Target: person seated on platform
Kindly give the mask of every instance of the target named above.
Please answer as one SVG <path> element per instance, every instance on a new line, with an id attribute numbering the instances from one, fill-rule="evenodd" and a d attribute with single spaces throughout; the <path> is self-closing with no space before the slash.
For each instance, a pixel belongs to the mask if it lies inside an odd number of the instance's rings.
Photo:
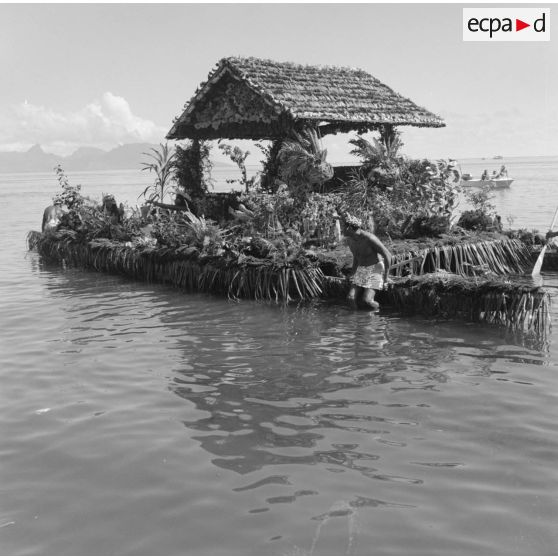
<path id="1" fill-rule="evenodd" d="M 379 304 L 374 299 L 376 290 L 383 289 L 388 281 L 388 273 L 392 255 L 379 239 L 371 232 L 363 230 L 361 220 L 347 213 L 341 213 L 340 222 L 343 234 L 347 237 L 347 243 L 353 256 L 351 283 L 348 300 L 354 308 L 360 303 L 366 307 L 378 310 Z"/>
<path id="2" fill-rule="evenodd" d="M 57 226 L 60 222 L 60 218 L 65 214 L 64 210 L 62 208 L 60 203 L 55 202 L 54 204 L 49 206 L 45 209 L 43 213 L 42 226 L 42 232 L 51 230 L 55 230 Z"/>
<path id="3" fill-rule="evenodd" d="M 482 174 L 481 179 L 482 180 L 488 180 L 490 179 L 489 175 L 488 170 L 485 169 Z"/>
<path id="4" fill-rule="evenodd" d="M 121 221 L 122 217 L 121 211 L 119 208 L 113 195 L 108 194 L 103 196 L 102 203 L 102 211 L 109 216 L 112 224 L 117 224 Z"/>

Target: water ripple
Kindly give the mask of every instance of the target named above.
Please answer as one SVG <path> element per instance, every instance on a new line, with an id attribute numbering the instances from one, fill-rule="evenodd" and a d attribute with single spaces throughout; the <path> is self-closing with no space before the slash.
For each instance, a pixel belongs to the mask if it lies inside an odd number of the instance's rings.
<path id="1" fill-rule="evenodd" d="M 557 354 L 555 331 L 549 345 L 540 347 L 499 330 L 467 324 L 355 312 L 336 304 L 311 304 L 287 307 L 177 292 L 169 287 L 138 283 L 119 277 L 43 264 L 35 255 L 24 256 L 22 227 L 34 227 L 30 221 L 7 228 L 9 253 L 0 255 L 0 314 L 2 319 L 0 417 L 2 432 L 0 481 L 2 548 L 6 554 L 184 554 L 274 554 L 334 552 L 392 554 L 549 554 L 556 548 L 558 440 L 556 434 Z M 40 213 L 44 199 L 37 197 L 32 202 Z"/>

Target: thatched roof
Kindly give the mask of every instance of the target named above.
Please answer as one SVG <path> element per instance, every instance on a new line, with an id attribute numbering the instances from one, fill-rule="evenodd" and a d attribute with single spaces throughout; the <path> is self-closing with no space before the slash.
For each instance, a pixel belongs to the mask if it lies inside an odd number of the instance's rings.
<path id="1" fill-rule="evenodd" d="M 322 134 L 356 130 L 360 132 L 375 129 L 384 124 L 396 126 L 405 125 L 424 127 L 445 127 L 441 118 L 400 95 L 363 70 L 347 68 L 297 65 L 293 63 L 280 63 L 264 59 L 230 57 L 221 60 L 206 82 L 201 85 L 174 124 L 167 137 L 171 139 L 195 138 L 202 139 L 230 138 L 271 139 L 283 136 L 292 129 L 308 125 L 319 126 Z"/>

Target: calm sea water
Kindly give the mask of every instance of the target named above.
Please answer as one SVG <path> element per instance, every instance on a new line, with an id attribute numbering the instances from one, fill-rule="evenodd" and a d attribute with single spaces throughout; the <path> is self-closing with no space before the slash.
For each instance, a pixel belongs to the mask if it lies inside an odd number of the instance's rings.
<path id="1" fill-rule="evenodd" d="M 555 554 L 558 547 L 558 358 L 557 309 L 553 310 L 554 331 L 544 345 L 485 326 L 351 311 L 338 303 L 283 307 L 249 301 L 234 303 L 218 297 L 181 293 L 167 287 L 134 282 L 115 276 L 47 265 L 25 247 L 26 232 L 39 228 L 42 212 L 58 185 L 51 175 L 0 175 L 0 198 L 4 212 L 4 236 L 0 253 L 0 554 Z M 558 200 L 552 195 L 558 180 L 558 159 L 504 161 L 517 180 L 509 191 L 499 193 L 498 204 L 517 216 L 516 224 L 546 229 Z M 72 182 L 82 182 L 86 194 L 112 193 L 133 203 L 146 184 L 146 176 L 134 171 L 69 175 Z M 558 275 L 544 276 L 551 292 L 558 290 Z M 469 173 L 485 162 L 462 164 Z"/>

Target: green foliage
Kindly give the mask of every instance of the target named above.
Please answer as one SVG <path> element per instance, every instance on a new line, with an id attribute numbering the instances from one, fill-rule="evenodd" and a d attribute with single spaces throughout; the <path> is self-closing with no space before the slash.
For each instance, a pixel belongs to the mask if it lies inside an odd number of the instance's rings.
<path id="1" fill-rule="evenodd" d="M 454 161 L 413 160 L 399 155 L 399 150 L 402 144 L 397 134 L 393 133 L 382 142 L 374 138 L 371 142 L 360 136 L 350 141 L 355 147 L 351 152 L 361 158 L 363 165 L 348 184 L 347 209 L 365 220 L 373 218 L 378 234 L 399 238 L 409 236 L 438 235 L 448 231 L 453 213 L 458 203 L 460 174 Z"/>
<path id="2" fill-rule="evenodd" d="M 483 231 L 495 229 L 495 207 L 491 202 L 494 198 L 492 186 L 484 185 L 479 188 L 469 189 L 465 190 L 465 197 L 472 207 L 472 209 L 466 211 L 461 215 L 457 225 L 467 230 Z"/>
<path id="3" fill-rule="evenodd" d="M 315 243 L 321 245 L 326 245 L 335 244 L 338 240 L 336 226 L 336 222 L 333 216 L 336 214 L 337 208 L 341 206 L 342 198 L 339 194 L 325 194 L 311 193 L 301 211 L 301 216 L 304 238 L 311 239 Z"/>
<path id="4" fill-rule="evenodd" d="M 280 186 L 275 194 L 253 191 L 246 193 L 241 196 L 241 201 L 254 215 L 252 219 L 247 222 L 240 225 L 242 232 L 247 235 L 258 234 L 266 238 L 272 238 L 290 229 L 298 230 L 300 226 L 300 215 L 296 207 L 295 200 L 286 185 Z"/>
<path id="5" fill-rule="evenodd" d="M 141 170 L 146 170 L 155 174 L 155 181 L 143 191 L 142 196 L 146 197 L 148 201 L 155 201 L 164 202 L 165 195 L 170 187 L 174 186 L 175 182 L 175 167 L 176 151 L 166 143 L 160 145 L 160 149 L 150 148 L 150 152 L 141 153 L 151 159 L 146 162 L 142 162 L 143 166 Z"/>
<path id="6" fill-rule="evenodd" d="M 53 205 L 65 205 L 70 210 L 77 210 L 84 204 L 84 198 L 81 193 L 81 185 L 73 186 L 70 183 L 61 165 L 57 165 L 54 170 L 55 170 L 59 184 L 63 191 L 53 196 Z"/>
<path id="7" fill-rule="evenodd" d="M 72 238 L 86 241 L 99 238 L 114 239 L 127 241 L 139 234 L 139 228 L 143 225 L 138 215 L 125 219 L 115 219 L 115 213 L 106 211 L 106 206 L 109 201 L 116 206 L 113 195 L 103 195 L 103 203 L 99 204 L 81 194 L 81 185 L 73 187 L 59 164 L 55 169 L 62 191 L 52 199 L 55 204 L 67 205 L 68 210 L 61 218 L 57 229 Z"/>
<path id="8" fill-rule="evenodd" d="M 494 229 L 494 219 L 481 210 L 476 209 L 474 210 L 467 210 L 462 213 L 456 225 L 464 229 L 474 231 L 486 231 Z"/>
<path id="9" fill-rule="evenodd" d="M 256 145 L 262 152 L 264 159 L 260 161 L 262 166 L 260 186 L 262 190 L 273 194 L 277 189 L 279 183 L 278 179 L 279 171 L 279 163 L 278 156 L 282 143 L 281 138 L 265 144 L 257 141 Z"/>
<path id="10" fill-rule="evenodd" d="M 258 178 L 257 174 L 250 178 L 248 178 L 245 161 L 251 151 L 244 151 L 237 146 L 233 146 L 225 143 L 219 143 L 219 149 L 237 165 L 241 173 L 241 179 L 239 180 L 235 179 L 227 180 L 227 182 L 232 184 L 237 183 L 241 184 L 247 193 L 252 190 Z"/>
<path id="11" fill-rule="evenodd" d="M 337 241 L 334 215 L 341 202 L 341 196 L 336 194 L 323 194 L 313 193 L 302 203 L 293 197 L 288 187 L 283 182 L 274 194 L 260 191 L 253 191 L 240 197 L 240 201 L 245 211 L 236 211 L 243 219 L 236 221 L 234 226 L 238 234 L 248 236 L 257 236 L 274 241 L 275 238 L 288 236 L 289 242 L 294 239 L 301 244 L 306 241 L 310 241 L 318 245 L 330 245 Z"/>
<path id="12" fill-rule="evenodd" d="M 399 154 L 399 152 L 403 144 L 398 132 L 394 131 L 391 137 L 381 141 L 373 137 L 371 142 L 360 136 L 349 140 L 349 143 L 354 146 L 350 153 L 358 157 L 362 162 L 362 172 L 365 179 L 377 188 L 382 189 L 392 187 L 401 177 L 401 172 L 404 160 Z"/>
<path id="13" fill-rule="evenodd" d="M 210 159 L 211 143 L 208 141 L 192 140 L 182 147 L 176 146 L 175 175 L 179 189 L 195 200 L 203 198 L 213 186 L 213 182 L 211 178 L 211 173 L 213 165 Z"/>
<path id="14" fill-rule="evenodd" d="M 470 188 L 465 191 L 465 197 L 475 211 L 491 216 L 494 214 L 495 206 L 490 202 L 494 199 L 493 188 L 489 185 L 484 185 L 478 188 Z"/>
<path id="15" fill-rule="evenodd" d="M 101 205 L 93 204 L 83 204 L 78 210 L 74 209 L 62 216 L 58 230 L 67 232 L 71 231 L 71 237 L 85 241 L 102 238 L 124 241 L 131 241 L 136 236 L 140 235 L 140 229 L 145 223 L 138 215 L 134 215 L 128 218 L 124 218 L 119 222 L 115 222 L 113 215 L 104 211 Z"/>
<path id="16" fill-rule="evenodd" d="M 193 246 L 200 250 L 200 254 L 205 255 L 219 255 L 223 253 L 223 248 L 227 233 L 212 221 L 203 217 L 198 217 L 187 211 L 185 215 L 186 238 L 186 242 L 189 246 Z"/>
<path id="17" fill-rule="evenodd" d="M 227 233 L 211 220 L 196 216 L 190 212 L 185 212 L 178 214 L 161 214 L 154 222 L 151 234 L 157 241 L 158 246 L 163 247 L 185 250 L 189 248 L 195 248 L 197 253 L 204 255 L 218 255 L 222 253 Z"/>
<path id="18" fill-rule="evenodd" d="M 320 139 L 316 130 L 309 128 L 300 133 L 293 132 L 293 138 L 284 140 L 281 145 L 277 156 L 279 163 L 279 176 L 289 187 L 293 196 L 300 200 L 305 200 L 311 192 L 333 177 L 333 169 L 327 161 L 327 150 L 322 147 Z"/>

